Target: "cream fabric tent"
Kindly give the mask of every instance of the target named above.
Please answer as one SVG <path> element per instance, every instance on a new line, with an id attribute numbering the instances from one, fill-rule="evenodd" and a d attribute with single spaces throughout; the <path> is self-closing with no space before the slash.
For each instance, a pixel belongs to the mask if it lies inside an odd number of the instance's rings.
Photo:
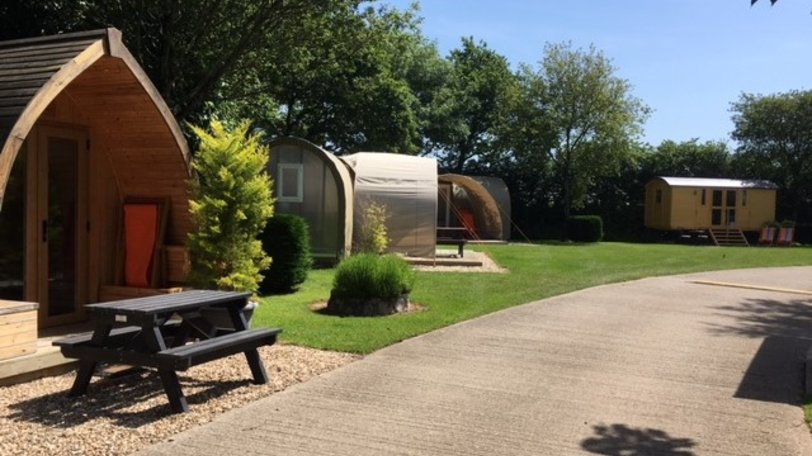
<path id="1" fill-rule="evenodd" d="M 360 152 L 342 158 L 354 171 L 354 234 L 357 238 L 363 220 L 364 208 L 371 202 L 385 205 L 388 213 L 387 227 L 390 240 L 390 251 L 418 257 L 431 257 L 435 256 L 437 208 L 437 165 L 435 159 L 390 153 Z"/>
<path id="2" fill-rule="evenodd" d="M 308 222 L 310 234 L 311 252 L 316 259 L 338 259 L 350 253 L 353 225 L 353 194 L 351 173 L 346 164 L 329 152 L 303 139 L 287 137 L 274 140 L 270 144 L 271 154 L 268 169 L 274 183 L 275 210 L 279 213 L 294 214 L 303 218 Z"/>

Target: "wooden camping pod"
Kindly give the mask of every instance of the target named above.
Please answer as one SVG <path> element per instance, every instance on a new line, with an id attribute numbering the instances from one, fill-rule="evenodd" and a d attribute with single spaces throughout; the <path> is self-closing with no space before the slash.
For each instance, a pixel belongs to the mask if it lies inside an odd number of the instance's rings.
<path id="1" fill-rule="evenodd" d="M 169 108 L 147 76 L 124 45 L 118 29 L 109 29 L 0 42 L 0 197 L 0 222 L 9 223 L 11 217 L 21 217 L 25 224 L 25 243 L 24 300 L 40 302 L 40 325 L 47 310 L 48 263 L 43 264 L 41 242 L 47 237 L 39 232 L 40 220 L 48 210 L 47 196 L 35 196 L 33 189 L 47 188 L 51 174 L 60 170 L 37 170 L 37 161 L 47 162 L 50 135 L 70 137 L 83 152 L 77 163 L 77 242 L 75 257 L 77 305 L 97 301 L 99 287 L 115 281 L 116 240 L 122 201 L 131 196 L 165 198 L 169 201 L 165 241 L 173 252 L 181 250 L 190 227 L 186 181 L 190 178 L 189 153 L 183 134 Z M 5 213 L 9 180 L 14 173 L 25 178 L 25 214 Z M 175 280 L 183 279 L 183 271 L 170 270 L 165 275 Z M 182 269 L 184 262 L 174 259 L 168 266 Z M 47 325 L 69 322 L 56 318 Z M 80 311 L 72 321 L 82 318 Z"/>

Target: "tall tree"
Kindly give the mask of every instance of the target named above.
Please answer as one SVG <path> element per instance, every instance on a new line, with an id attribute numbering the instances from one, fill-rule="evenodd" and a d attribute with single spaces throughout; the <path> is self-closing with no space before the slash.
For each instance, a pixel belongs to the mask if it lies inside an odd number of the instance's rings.
<path id="1" fill-rule="evenodd" d="M 364 149 L 416 153 L 422 148 L 421 126 L 424 122 L 423 105 L 443 79 L 445 66 L 434 45 L 420 34 L 420 23 L 413 10 L 399 11 L 386 7 L 357 10 L 349 3 L 324 15 L 303 21 L 300 28 L 282 32 L 292 34 L 274 52 L 256 56 L 252 66 L 228 81 L 229 88 L 223 94 L 232 100 L 230 108 L 236 108 L 240 115 L 257 119 L 271 134 L 301 136 L 339 152 L 355 151 Z"/>
<path id="2" fill-rule="evenodd" d="M 461 48 L 453 50 L 448 58 L 451 68 L 446 84 L 441 88 L 431 103 L 430 123 L 425 130 L 429 148 L 438 156 L 441 167 L 459 173 L 493 150 L 497 127 L 504 112 L 505 103 L 515 82 L 514 76 L 510 70 L 507 59 L 488 47 L 484 42 L 477 42 L 470 38 L 463 38 Z"/>
<path id="3" fill-rule="evenodd" d="M 125 43 L 144 68 L 177 117 L 182 120 L 198 120 L 204 111 L 205 103 L 216 98 L 223 78 L 246 64 L 243 59 L 251 51 L 266 50 L 275 44 L 276 35 L 267 32 L 285 30 L 292 36 L 304 17 L 324 14 L 345 0 L 316 1 L 309 0 L 86 0 L 79 2 L 72 0 L 5 0 L 0 8 L 0 29 L 0 39 L 4 39 L 113 26 L 122 30 Z M 29 20 L 42 17 L 43 23 Z"/>
<path id="4" fill-rule="evenodd" d="M 522 71 L 523 99 L 520 104 L 531 111 L 527 116 L 544 119 L 537 129 L 543 133 L 544 141 L 532 145 L 526 152 L 528 160 L 532 157 L 536 163 L 549 163 L 557 185 L 557 199 L 566 220 L 572 210 L 583 206 L 591 189 L 600 178 L 616 174 L 624 156 L 630 151 L 641 131 L 641 126 L 648 113 L 648 108 L 638 99 L 631 94 L 631 87 L 627 80 L 615 76 L 615 69 L 608 58 L 593 46 L 585 50 L 573 48 L 570 43 L 547 44 L 544 56 L 537 71 L 526 68 Z"/>
<path id="5" fill-rule="evenodd" d="M 771 180 L 779 185 L 779 215 L 807 222 L 812 220 L 812 145 L 812 91 L 792 91 L 770 95 L 743 94 L 732 106 L 734 129 L 732 136 L 739 144 L 734 165 L 743 177 Z"/>

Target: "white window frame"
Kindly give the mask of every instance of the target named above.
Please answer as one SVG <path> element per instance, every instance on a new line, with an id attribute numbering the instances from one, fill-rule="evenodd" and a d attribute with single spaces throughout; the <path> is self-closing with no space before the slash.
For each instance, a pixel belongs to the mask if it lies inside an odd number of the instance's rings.
<path id="1" fill-rule="evenodd" d="M 278 178 L 277 187 L 279 190 L 277 198 L 277 201 L 282 202 L 292 202 L 299 203 L 303 202 L 303 164 L 299 163 L 280 163 L 278 166 Z M 297 188 L 296 195 L 283 195 L 282 192 L 284 188 L 284 171 L 292 169 L 297 170 Z"/>

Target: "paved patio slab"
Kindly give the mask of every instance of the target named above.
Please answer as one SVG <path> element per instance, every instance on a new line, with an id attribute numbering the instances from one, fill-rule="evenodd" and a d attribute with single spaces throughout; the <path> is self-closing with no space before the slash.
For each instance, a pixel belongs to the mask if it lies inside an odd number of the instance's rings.
<path id="1" fill-rule="evenodd" d="M 812 343 L 812 296 L 703 285 L 689 282 L 698 279 L 812 290 L 812 267 L 719 272 L 649 279 L 594 288 L 524 305 L 440 330 L 381 350 L 353 364 L 250 405 L 144 451 L 143 455 L 490 455 L 573 455 L 580 454 L 681 456 L 696 455 L 812 455 L 812 441 L 800 408 L 803 356 Z"/>

